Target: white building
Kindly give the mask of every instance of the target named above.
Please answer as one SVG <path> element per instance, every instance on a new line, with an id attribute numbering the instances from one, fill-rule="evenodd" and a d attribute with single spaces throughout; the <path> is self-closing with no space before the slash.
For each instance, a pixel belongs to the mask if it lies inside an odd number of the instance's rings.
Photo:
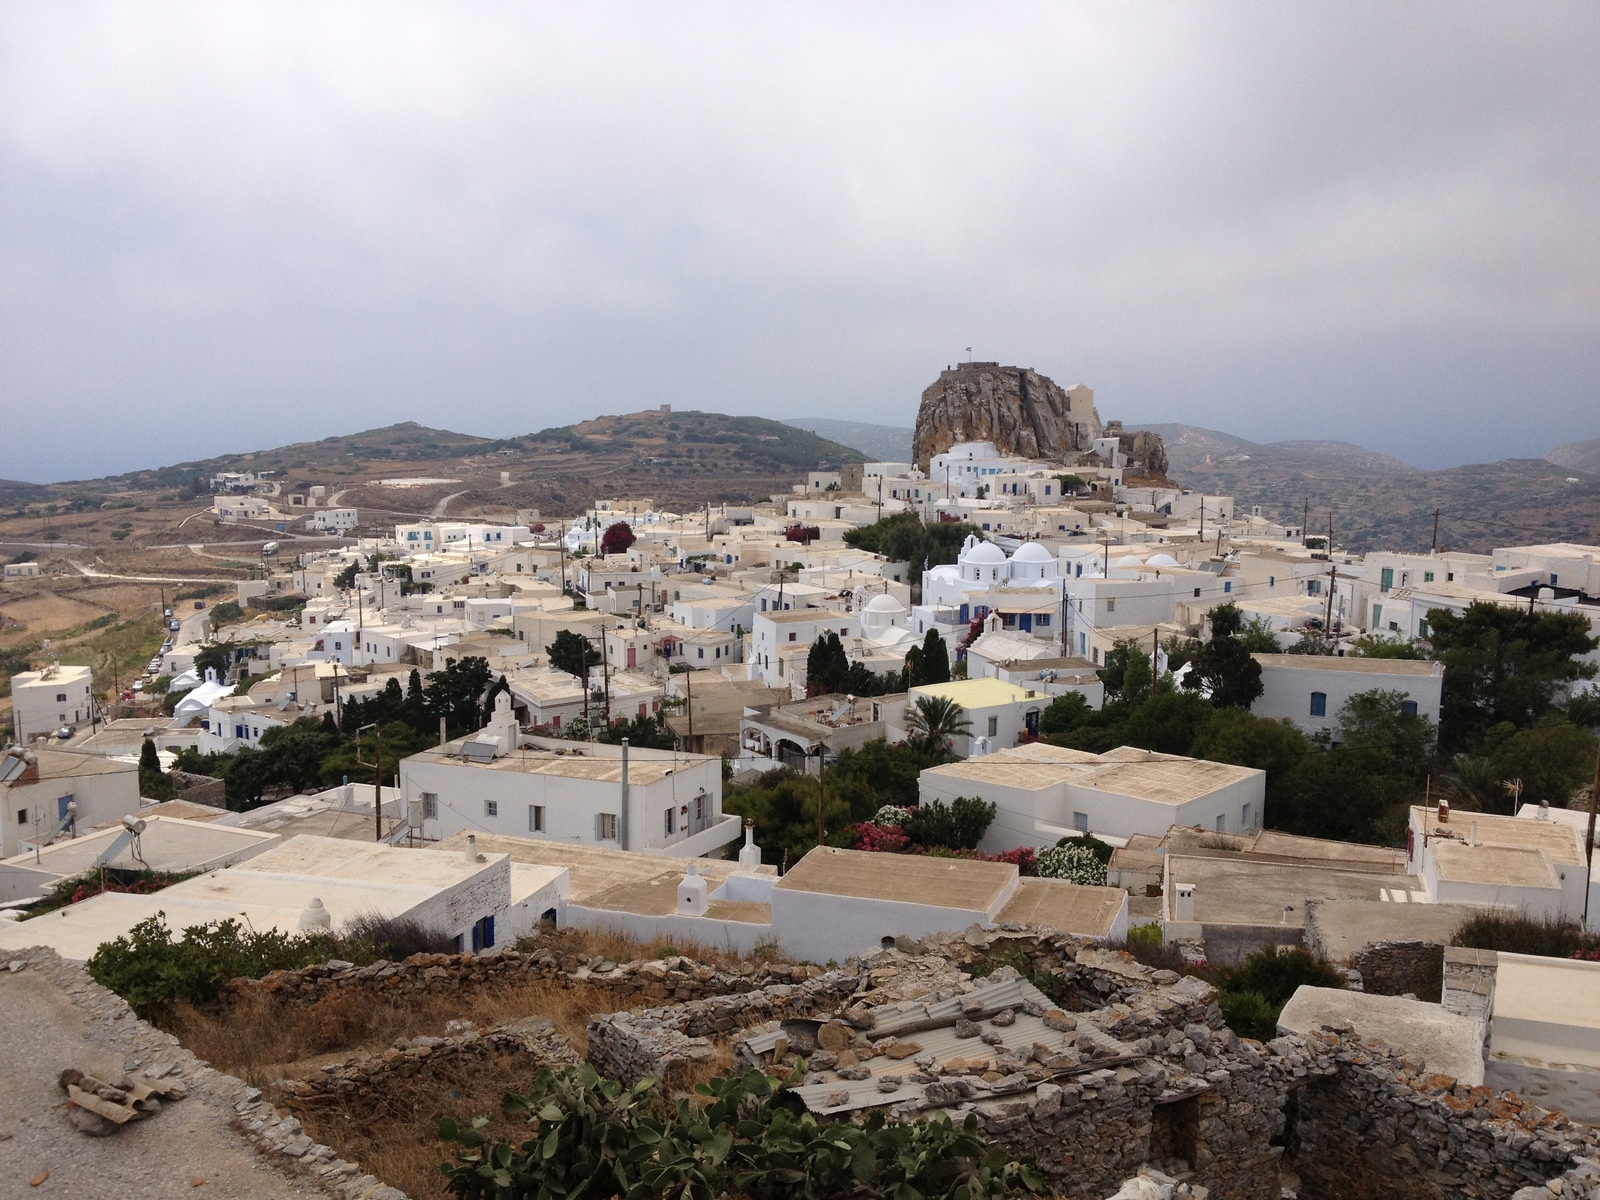
<path id="1" fill-rule="evenodd" d="M 250 496 L 219 496 L 213 499 L 213 510 L 216 518 L 225 523 L 232 523 L 240 521 L 265 520 L 271 516 L 271 508 L 266 500 Z"/>
<path id="2" fill-rule="evenodd" d="M 994 803 L 998 812 L 979 848 L 994 853 L 1020 846 L 1046 847 L 1063 837 L 1089 833 L 1117 845 L 1139 834 L 1160 838 L 1173 825 L 1193 826 L 1219 832 L 1236 833 L 1259 829 L 1263 815 L 1265 776 L 1264 771 L 1126 747 L 1098 755 L 1035 742 L 972 760 L 928 769 L 919 778 L 919 802 L 926 805 L 938 799 L 948 804 L 958 796 L 975 796 Z"/>
<path id="3" fill-rule="evenodd" d="M 787 664 L 795 654 L 803 664 L 805 653 L 818 637 L 832 631 L 842 639 L 854 637 L 857 631 L 857 618 L 825 609 L 757 612 L 752 615 L 752 638 L 748 676 L 772 686 L 790 686 Z"/>
<path id="4" fill-rule="evenodd" d="M 979 678 L 913 687 L 907 693 L 907 715 L 914 711 L 920 698 L 939 698 L 955 702 L 970 723 L 970 732 L 956 735 L 952 742 L 953 751 L 962 758 L 979 757 L 1017 744 L 1025 734 L 1036 734 L 1041 713 L 1053 699 L 1037 690 L 1003 682 L 996 678 Z"/>
<path id="5" fill-rule="evenodd" d="M 1338 730 L 1340 714 L 1352 696 L 1379 689 L 1404 694 L 1403 711 L 1428 718 L 1435 726 L 1439 722 L 1444 665 L 1435 661 L 1291 654 L 1257 654 L 1252 656 L 1261 666 L 1263 691 L 1250 708 L 1255 715 L 1271 719 L 1289 719 L 1308 734 Z"/>
<path id="6" fill-rule="evenodd" d="M 723 813 L 721 758 L 608 745 L 519 738 L 508 704 L 499 704 L 495 721 L 478 735 L 413 755 L 400 763 L 401 789 L 407 802 L 420 802 L 426 838 L 437 839 L 462 831 L 548 839 L 682 857 L 696 857 L 713 852 L 739 836 L 740 821 Z"/>
<path id="7" fill-rule="evenodd" d="M 359 525 L 358 510 L 354 508 L 331 508 L 317 510 L 306 522 L 307 528 L 327 532 L 346 533 Z"/>
<path id="8" fill-rule="evenodd" d="M 95 755 L 56 750 L 15 748 L 0 756 L 0 849 L 0 859 L 19 854 L 24 847 L 43 840 L 70 814 L 74 818 L 60 836 L 69 837 L 113 822 L 138 811 L 140 802 L 137 763 Z"/>
<path id="9" fill-rule="evenodd" d="M 30 560 L 26 562 L 16 562 L 4 564 L 4 578 L 8 580 L 17 580 L 35 578 L 40 574 L 39 563 Z"/>
<path id="10" fill-rule="evenodd" d="M 384 844 L 302 835 L 232 866 L 177 883 L 153 895 L 103 893 L 52 914 L 51 920 L 0 925 L 0 950 L 44 943 L 77 962 L 87 959 L 100 944 L 125 934 L 137 923 L 161 911 L 172 928 L 180 929 L 229 918 L 246 920 L 255 930 L 276 929 L 289 934 L 321 928 L 337 932 L 359 917 L 403 918 L 452 938 L 460 951 L 486 950 L 531 932 L 543 916 L 556 910 L 569 885 L 566 870 L 512 863 L 506 855 L 396 848 Z"/>
<path id="11" fill-rule="evenodd" d="M 13 711 L 13 736 L 18 743 L 25 743 L 38 736 L 51 734 L 63 727 L 75 727 L 94 717 L 93 681 L 91 668 L 84 666 L 66 666 L 53 664 L 36 671 L 18 672 L 11 680 Z"/>

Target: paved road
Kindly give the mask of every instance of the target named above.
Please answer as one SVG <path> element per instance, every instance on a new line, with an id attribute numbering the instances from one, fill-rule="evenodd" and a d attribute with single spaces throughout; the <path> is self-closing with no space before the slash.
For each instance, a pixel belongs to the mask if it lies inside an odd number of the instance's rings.
<path id="1" fill-rule="evenodd" d="M 445 515 L 449 505 L 452 501 L 462 495 L 467 494 L 465 490 L 447 495 L 437 502 L 433 507 L 431 514 L 434 518 L 442 517 Z"/>
<path id="2" fill-rule="evenodd" d="M 216 577 L 182 577 L 135 575 L 106 572 L 83 564 L 75 560 L 68 560 L 70 565 L 82 575 L 89 578 L 151 583 L 196 584 L 208 584 L 220 582 Z"/>
<path id="3" fill-rule="evenodd" d="M 0 1175 L 0 1200 L 44 1200 L 48 1197 L 69 1197 L 73 1200 L 166 1200 L 179 1196 L 208 1200 L 238 1197 L 260 1200 L 326 1195 L 308 1183 L 273 1170 L 228 1124 L 233 1111 L 202 1082 L 185 1098 L 146 1120 L 131 1123 L 113 1137 L 91 1138 L 70 1127 L 56 1077 L 65 1068 L 122 1072 L 126 1047 L 104 1020 L 87 1019 L 80 1000 L 31 967 L 18 972 L 0 971 L 0 1006 L 14 1035 L 0 1039 L 0 1138 Z M 46 1171 L 49 1177 L 35 1187 L 29 1182 Z"/>

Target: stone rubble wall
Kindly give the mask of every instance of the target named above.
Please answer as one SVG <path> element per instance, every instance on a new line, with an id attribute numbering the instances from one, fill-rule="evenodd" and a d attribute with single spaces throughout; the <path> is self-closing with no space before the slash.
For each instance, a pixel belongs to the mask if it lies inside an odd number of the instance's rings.
<path id="1" fill-rule="evenodd" d="M 1350 959 L 1350 966 L 1360 973 L 1364 991 L 1377 995 L 1398 996 L 1409 994 L 1431 1003 L 1438 1003 L 1441 988 L 1445 948 L 1437 943 L 1407 940 L 1370 943 L 1354 953 Z"/>
<path id="2" fill-rule="evenodd" d="M 417 954 L 399 962 L 378 961 L 364 967 L 337 961 L 292 971 L 274 971 L 259 979 L 234 979 L 223 987 L 224 1001 L 267 993 L 279 1004 L 311 1005 L 331 996 L 360 992 L 378 1000 L 388 995 L 452 992 L 461 988 L 496 983 L 583 983 L 613 992 L 618 1004 L 678 1002 L 709 999 L 759 990 L 775 985 L 802 983 L 821 974 L 823 968 L 807 965 L 744 963 L 733 969 L 718 969 L 681 956 L 621 964 L 562 951 L 557 944 L 521 951 L 509 947 L 478 954 Z"/>
<path id="3" fill-rule="evenodd" d="M 324 1068 L 316 1077 L 279 1081 L 274 1085 L 287 1104 L 300 1112 L 333 1107 L 346 1114 L 372 1110 L 382 1104 L 387 1083 L 435 1071 L 445 1064 L 477 1065 L 505 1052 L 531 1056 L 538 1063 L 556 1070 L 581 1061 L 569 1043 L 553 1031 L 550 1021 L 535 1017 L 509 1022 L 482 1032 L 470 1029 L 449 1037 L 420 1036 L 400 1042 L 378 1054 L 364 1055 Z"/>
<path id="4" fill-rule="evenodd" d="M 834 970 L 797 984 L 773 984 L 762 989 L 632 1012 L 617 1012 L 592 1016 L 587 1026 L 588 1058 L 599 1074 L 631 1084 L 646 1076 L 670 1082 L 681 1070 L 716 1058 L 713 1035 L 728 1034 L 765 1022 L 808 1017 L 843 1006 L 863 982 L 857 970 Z"/>

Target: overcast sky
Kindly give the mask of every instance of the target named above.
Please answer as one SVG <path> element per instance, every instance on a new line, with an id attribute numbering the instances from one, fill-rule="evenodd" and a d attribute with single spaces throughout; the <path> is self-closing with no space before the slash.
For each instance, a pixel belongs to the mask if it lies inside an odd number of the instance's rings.
<path id="1" fill-rule="evenodd" d="M 412 420 L 491 436 L 662 404 L 781 417 L 827 416 L 910 425 L 923 387 L 967 352 L 1094 386 L 1101 417 L 1200 424 L 1252 438 L 1343 437 L 1429 467 L 1529 454 L 1600 433 L 1600 12 L 1595 3 L 893 4 L 326 4 L 83 5 L 57 0 L 0 6 L 0 476 L 41 481 L 89 476 Z"/>

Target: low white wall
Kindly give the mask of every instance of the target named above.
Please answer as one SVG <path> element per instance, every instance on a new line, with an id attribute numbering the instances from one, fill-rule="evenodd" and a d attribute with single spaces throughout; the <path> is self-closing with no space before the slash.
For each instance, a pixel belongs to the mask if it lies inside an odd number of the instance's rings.
<path id="1" fill-rule="evenodd" d="M 962 931 L 974 923 L 989 925 L 991 917 L 985 911 L 896 901 L 882 901 L 773 888 L 772 897 L 772 924 L 783 952 L 791 957 L 819 963 L 838 962 L 882 947 L 882 938 L 903 935 L 917 939 L 932 933 Z"/>

